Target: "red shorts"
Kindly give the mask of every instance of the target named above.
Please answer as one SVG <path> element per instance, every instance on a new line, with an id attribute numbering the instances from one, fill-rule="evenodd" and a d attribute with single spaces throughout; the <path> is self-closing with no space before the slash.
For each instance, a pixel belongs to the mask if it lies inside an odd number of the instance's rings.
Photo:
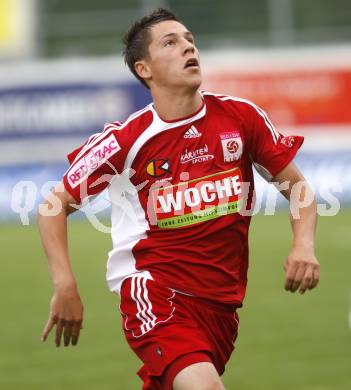
<path id="1" fill-rule="evenodd" d="M 175 375 L 184 368 L 194 363 L 201 362 L 212 362 L 221 376 L 224 371 L 226 362 L 228 361 L 233 350 L 238 330 L 238 317 L 235 307 L 229 305 L 213 303 L 173 291 L 144 276 L 136 274 L 124 281 L 122 286 L 120 310 L 122 315 L 122 322 L 125 335 L 130 346 L 144 364 L 138 374 L 144 382 L 143 390 L 171 390 Z"/>

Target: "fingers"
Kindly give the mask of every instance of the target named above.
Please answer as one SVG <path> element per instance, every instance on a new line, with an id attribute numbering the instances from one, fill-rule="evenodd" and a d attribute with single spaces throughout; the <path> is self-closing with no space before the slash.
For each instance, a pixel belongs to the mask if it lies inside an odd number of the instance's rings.
<path id="1" fill-rule="evenodd" d="M 82 328 L 82 323 L 83 322 L 79 321 L 75 323 L 72 328 L 72 334 L 71 343 L 73 346 L 77 345 L 80 333 L 80 331 Z"/>
<path id="2" fill-rule="evenodd" d="M 44 328 L 43 333 L 42 331 L 41 341 L 45 342 L 49 334 L 54 326 L 56 322 L 56 320 L 52 317 L 50 317 L 45 327 Z"/>
<path id="3" fill-rule="evenodd" d="M 81 329 L 82 329 L 82 320 L 72 321 L 61 320 L 57 322 L 55 341 L 56 347 L 60 347 L 63 335 L 63 342 L 66 347 L 71 343 L 73 345 L 77 345 Z"/>
<path id="4" fill-rule="evenodd" d="M 314 288 L 318 285 L 319 281 L 320 274 L 320 270 L 319 265 L 318 267 L 314 267 L 313 272 L 313 279 L 309 288 L 309 289 L 313 289 Z"/>
<path id="5" fill-rule="evenodd" d="M 73 345 L 77 345 L 79 337 L 80 331 L 82 328 L 82 321 L 70 321 L 72 322 L 67 322 L 64 329 L 64 345 L 67 346 L 71 343 Z"/>
<path id="6" fill-rule="evenodd" d="M 285 284 L 285 288 L 287 291 L 291 291 L 293 283 L 294 283 L 295 277 L 297 270 L 298 267 L 296 263 L 286 263 L 285 267 L 284 268 L 286 273 Z"/>
<path id="7" fill-rule="evenodd" d="M 67 346 L 71 343 L 75 346 L 77 344 L 83 320 L 83 311 L 84 309 L 81 301 L 79 295 L 76 290 L 70 290 L 72 289 L 56 291 L 51 300 L 50 318 L 43 331 L 42 336 L 42 340 L 45 341 L 52 330 L 56 325 L 54 341 L 57 347 L 60 347 L 61 343 Z"/>
<path id="8" fill-rule="evenodd" d="M 68 346 L 70 343 L 75 346 L 78 343 L 80 332 L 82 328 L 82 320 L 72 321 L 68 321 L 60 319 L 61 320 L 56 320 L 50 317 L 43 331 L 41 338 L 42 342 L 46 341 L 49 334 L 55 325 L 56 323 L 55 342 L 56 346 L 60 347 L 63 335 L 64 346 Z"/>
<path id="9" fill-rule="evenodd" d="M 285 270 L 286 271 L 285 288 L 288 291 L 294 292 L 299 290 L 299 293 L 304 294 L 307 289 L 311 290 L 316 287 L 319 281 L 319 264 L 311 264 L 304 262 L 294 262 L 286 265 Z"/>
<path id="10" fill-rule="evenodd" d="M 310 267 L 309 266 L 306 270 L 300 285 L 299 292 L 300 294 L 304 294 L 307 289 L 310 289 L 312 281 L 313 281 L 313 269 Z"/>
<path id="11" fill-rule="evenodd" d="M 64 329 L 64 346 L 66 346 L 66 348 L 69 344 L 71 339 L 72 333 L 73 322 L 70 321 L 66 323 Z"/>
<path id="12" fill-rule="evenodd" d="M 63 330 L 64 330 L 65 320 L 61 320 L 61 318 L 57 323 L 56 328 L 55 341 L 56 347 L 60 347 Z"/>
<path id="13" fill-rule="evenodd" d="M 305 264 L 300 264 L 297 269 L 294 279 L 292 282 L 290 291 L 293 292 L 295 292 L 303 281 L 306 270 L 306 268 Z"/>

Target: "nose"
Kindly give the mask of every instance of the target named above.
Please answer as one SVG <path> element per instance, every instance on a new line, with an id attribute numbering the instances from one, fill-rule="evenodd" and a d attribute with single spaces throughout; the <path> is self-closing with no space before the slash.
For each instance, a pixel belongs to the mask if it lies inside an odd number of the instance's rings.
<path id="1" fill-rule="evenodd" d="M 195 45 L 191 42 L 189 42 L 186 38 L 185 40 L 183 52 L 184 55 L 188 53 L 194 53 L 195 51 Z"/>

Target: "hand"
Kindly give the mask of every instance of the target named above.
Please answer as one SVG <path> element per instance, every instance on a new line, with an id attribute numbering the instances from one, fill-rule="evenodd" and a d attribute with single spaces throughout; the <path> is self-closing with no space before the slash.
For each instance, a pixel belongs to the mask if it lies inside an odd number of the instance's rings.
<path id="1" fill-rule="evenodd" d="M 83 316 L 83 306 L 79 294 L 75 288 L 66 288 L 55 292 L 51 300 L 51 307 L 48 321 L 43 331 L 41 339 L 44 342 L 55 325 L 56 327 L 55 343 L 57 347 L 60 347 L 62 335 L 63 333 L 64 345 L 67 346 L 71 343 L 72 345 L 76 345 L 78 341 L 80 332 L 82 328 Z"/>
<path id="2" fill-rule="evenodd" d="M 299 288 L 299 293 L 303 294 L 308 289 L 310 290 L 316 287 L 319 281 L 320 269 L 319 263 L 312 250 L 301 248 L 294 248 L 290 253 L 284 265 L 285 275 L 286 273 L 285 282 L 285 289 L 288 291 L 294 292 Z"/>

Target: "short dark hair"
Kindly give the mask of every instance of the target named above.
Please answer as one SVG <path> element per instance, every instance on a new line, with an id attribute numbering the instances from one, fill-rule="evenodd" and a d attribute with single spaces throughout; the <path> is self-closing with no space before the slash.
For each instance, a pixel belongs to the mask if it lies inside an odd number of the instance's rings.
<path id="1" fill-rule="evenodd" d="M 134 63 L 143 58 L 147 58 L 148 54 L 148 48 L 151 42 L 150 29 L 154 25 L 163 21 L 173 20 L 182 23 L 175 15 L 175 14 L 168 10 L 163 8 L 157 8 L 149 14 L 141 18 L 133 23 L 124 36 L 123 39 L 124 48 L 123 53 L 125 63 L 127 64 L 130 70 L 134 75 L 145 87 L 149 89 L 149 87 L 144 79 L 139 76 L 135 70 Z"/>

